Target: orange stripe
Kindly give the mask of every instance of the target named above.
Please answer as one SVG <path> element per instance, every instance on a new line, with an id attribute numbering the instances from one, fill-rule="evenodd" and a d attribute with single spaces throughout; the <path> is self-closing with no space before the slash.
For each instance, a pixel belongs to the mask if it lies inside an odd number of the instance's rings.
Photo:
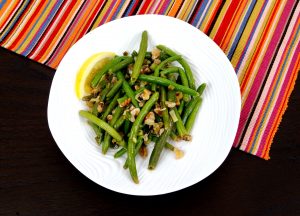
<path id="1" fill-rule="evenodd" d="M 246 6 L 247 6 L 248 0 L 243 0 L 238 9 L 233 17 L 233 19 L 230 25 L 229 24 L 229 29 L 227 29 L 226 35 L 222 40 L 220 44 L 220 46 L 225 53 L 226 53 L 226 49 L 228 46 L 230 40 L 234 31 L 237 27 L 237 25 L 240 20 L 241 16 L 243 13 Z"/>
<path id="2" fill-rule="evenodd" d="M 69 13 L 67 17 L 64 21 L 56 35 L 53 39 L 54 40 L 49 41 L 48 40 L 49 44 L 47 44 L 48 48 L 39 58 L 33 58 L 37 61 L 44 63 L 47 59 L 51 53 L 54 48 L 56 47 L 55 45 L 59 40 L 62 36 L 64 32 L 66 27 L 69 25 L 71 20 L 74 15 L 74 14 L 78 9 L 82 3 L 79 1 L 74 1 L 76 2 L 76 6 L 75 4 L 72 9 Z M 71 38 L 70 39 L 71 41 Z"/>
<path id="3" fill-rule="evenodd" d="M 178 11 L 180 6 L 183 1 L 184 0 L 175 0 L 175 2 L 168 14 L 168 16 L 170 16 L 175 17 L 175 16 Z"/>
<path id="4" fill-rule="evenodd" d="M 289 82 L 286 93 L 285 92 L 284 98 L 285 98 L 282 102 L 281 106 L 280 107 L 280 113 L 279 111 L 276 117 L 276 121 L 273 123 L 271 132 L 270 133 L 266 141 L 266 144 L 264 148 L 262 153 L 262 157 L 267 160 L 270 159 L 269 154 L 270 148 L 275 135 L 278 130 L 279 125 L 286 110 L 288 106 L 288 104 L 289 98 L 295 86 L 295 83 L 297 79 L 298 73 L 300 69 L 300 55 L 298 55 L 297 62 L 292 72 L 293 75 Z"/>
<path id="5" fill-rule="evenodd" d="M 107 18 L 105 22 L 106 22 L 110 21 L 113 16 L 118 8 L 119 4 L 120 4 L 120 0 L 118 0 L 114 5 L 112 9 L 109 13 L 109 16 Z"/>
<path id="6" fill-rule="evenodd" d="M 21 4 L 22 3 L 18 1 L 14 1 L 9 3 L 8 3 L 4 5 L 5 6 L 0 9 L 0 14 L 2 14 L 2 16 L 5 12 L 7 14 L 1 18 L 2 22 L 0 22 L 0 29 L 3 28 L 4 24 L 6 24 L 9 18 L 12 14 L 11 13 L 15 10 L 17 6 Z"/>
<path id="7" fill-rule="evenodd" d="M 37 8 L 39 8 L 38 12 L 37 10 L 36 10 L 32 17 L 30 17 L 27 21 L 26 26 L 25 24 L 22 30 L 12 45 L 7 48 L 13 50 L 14 50 L 21 44 L 22 44 L 27 35 L 30 31 L 34 24 L 41 14 L 43 10 L 46 6 L 47 1 L 41 1 Z"/>
<path id="8" fill-rule="evenodd" d="M 217 12 L 219 8 L 222 3 L 222 1 L 219 1 L 217 5 L 215 7 L 211 14 L 209 19 L 206 25 L 204 26 L 203 31 L 203 32 L 207 34 L 212 22 L 214 19 Z"/>
<path id="9" fill-rule="evenodd" d="M 72 44 L 76 42 L 81 33 L 82 26 L 84 26 L 89 17 L 93 12 L 97 8 L 92 4 L 90 4 L 82 13 L 83 15 L 79 21 L 79 22 L 76 23 L 76 27 L 73 29 L 72 30 L 73 34 L 70 35 L 69 39 L 65 42 L 63 47 L 61 47 L 61 48 L 55 57 L 54 61 L 51 63 L 51 67 L 56 67 L 67 51 L 72 45 Z M 85 11 L 89 11 L 89 13 L 88 13 Z M 93 3 L 95 3 L 94 1 Z"/>
<path id="10" fill-rule="evenodd" d="M 253 71 L 253 69 L 257 62 L 259 54 L 260 56 L 260 51 L 262 47 L 263 49 L 263 45 L 266 41 L 269 36 L 269 33 L 271 29 L 270 27 L 273 23 L 274 18 L 275 19 L 280 3 L 280 1 L 276 1 L 276 3 L 270 17 L 267 22 L 267 24 L 265 28 L 255 51 L 255 53 L 249 65 L 249 68 L 247 69 L 248 73 L 247 72 L 243 79 L 240 86 L 241 90 L 241 94 L 243 95 L 246 87 L 252 74 L 248 71 Z"/>
<path id="11" fill-rule="evenodd" d="M 272 94 L 272 90 L 274 89 L 274 85 L 277 83 L 272 81 L 271 85 L 269 88 L 269 90 L 266 99 L 264 100 L 269 102 L 264 104 L 261 108 L 258 120 L 256 121 L 260 123 L 263 117 L 263 115 L 262 114 L 266 112 L 266 108 L 271 101 L 270 99 Z M 249 143 L 253 143 L 254 137 L 255 139 L 255 134 L 260 124 L 256 124 L 254 129 L 253 130 L 252 136 L 250 139 Z M 286 57 L 286 55 L 288 51 L 288 47 L 290 47 L 290 40 L 289 44 L 287 44 L 286 48 L 282 56 L 282 57 Z M 280 71 L 280 67 L 281 69 L 285 61 L 284 62 L 284 58 L 282 58 L 282 62 L 281 60 L 279 67 L 278 65 L 277 71 Z M 277 73 L 273 78 L 273 80 L 277 80 L 279 76 L 279 73 Z M 246 150 L 245 148 L 246 153 L 247 152 L 249 152 L 251 145 L 248 145 Z M 294 31 L 292 36 L 290 38 L 294 37 L 296 33 L 296 31 Z"/>

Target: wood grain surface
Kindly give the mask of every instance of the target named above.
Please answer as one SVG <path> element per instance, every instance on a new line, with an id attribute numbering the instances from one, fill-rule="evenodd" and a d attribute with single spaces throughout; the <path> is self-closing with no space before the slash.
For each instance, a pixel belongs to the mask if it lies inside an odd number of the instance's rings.
<path id="1" fill-rule="evenodd" d="M 62 154 L 50 134 L 47 121 L 47 104 L 51 83 L 55 70 L 34 62 L 0 47 L 0 115 L 1 119 L 0 148 L 0 215 L 102 215 L 157 215 L 161 214 L 174 216 L 181 215 L 300 215 L 300 184 L 299 165 L 300 153 L 299 148 L 300 126 L 300 83 L 299 78 L 291 96 L 288 108 L 273 143 L 270 154 L 272 159 L 268 161 L 247 154 L 236 149 L 232 149 L 228 157 L 222 166 L 209 177 L 195 185 L 184 190 L 162 196 L 146 197 L 129 196 L 110 191 L 94 183 L 81 174 Z"/>

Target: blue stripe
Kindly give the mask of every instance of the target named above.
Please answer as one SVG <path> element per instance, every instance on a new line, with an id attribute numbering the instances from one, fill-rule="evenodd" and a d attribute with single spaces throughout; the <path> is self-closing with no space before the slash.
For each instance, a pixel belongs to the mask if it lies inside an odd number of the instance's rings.
<path id="1" fill-rule="evenodd" d="M 113 16 L 112 19 L 113 21 L 115 19 L 117 15 L 120 11 L 125 2 L 125 0 L 122 0 L 120 4 L 117 9 L 117 10 Z"/>
<path id="2" fill-rule="evenodd" d="M 44 32 L 45 30 L 48 26 L 52 19 L 55 15 L 61 5 L 62 5 L 63 1 L 64 0 L 59 0 L 61 1 L 57 1 L 47 18 L 45 22 L 42 24 L 41 28 L 37 33 L 33 39 L 31 39 L 31 41 L 27 49 L 22 52 L 21 54 L 25 56 L 28 55 L 38 41 L 41 36 Z"/>
<path id="3" fill-rule="evenodd" d="M 274 90 L 276 90 L 279 83 L 280 77 L 282 76 L 283 70 L 285 67 L 288 57 L 290 54 L 291 50 L 294 46 L 295 41 L 298 36 L 300 28 L 300 27 L 298 27 L 297 32 L 294 38 L 293 38 L 291 46 L 289 46 L 288 52 L 286 56 L 286 58 L 284 62 L 282 67 L 281 68 L 278 79 L 276 81 L 275 87 L 273 91 L 269 101 L 268 102 L 267 108 L 265 112 L 264 113 L 262 120 L 259 125 L 259 129 L 262 127 L 262 124 L 265 120 L 266 114 L 267 114 L 270 107 L 271 102 L 273 101 L 274 95 L 276 91 Z M 256 135 L 255 133 L 255 138 L 251 146 L 250 153 L 253 150 L 254 146 L 255 143 L 258 137 L 258 133 L 260 130 L 257 130 Z"/>
<path id="4" fill-rule="evenodd" d="M 212 0 L 209 5 L 204 16 L 203 17 L 198 27 L 199 29 L 200 27 L 201 26 L 203 22 L 206 17 L 210 7 L 211 7 L 211 5 L 213 1 L 214 0 Z"/>
<path id="5" fill-rule="evenodd" d="M 231 60 L 237 45 L 243 32 L 245 28 L 249 18 L 252 12 L 257 1 L 251 1 L 251 3 L 248 9 L 248 11 L 247 11 L 239 29 L 232 45 L 230 49 L 227 57 Z"/>
<path id="6" fill-rule="evenodd" d="M 0 0 L 0 9 L 2 9 L 2 8 L 5 4 L 6 3 L 8 2 L 6 0 L 2 0 L 1 2 Z"/>
<path id="7" fill-rule="evenodd" d="M 127 12 L 123 15 L 125 16 L 128 16 L 130 11 L 131 11 L 136 1 L 131 1 L 131 2 L 128 9 L 127 8 Z"/>
<path id="8" fill-rule="evenodd" d="M 255 31 L 253 29 L 250 35 L 250 38 L 248 40 L 245 48 L 241 56 L 241 58 L 237 65 L 235 69 L 236 73 L 237 73 L 240 67 L 242 62 L 249 47 L 251 41 L 254 35 Z M 256 22 L 254 27 L 252 28 L 255 29 L 256 29 L 261 18 L 264 11 L 269 0 L 268 0 L 266 1 L 265 1 L 262 9 Z"/>
<path id="9" fill-rule="evenodd" d="M 204 0 L 201 4 L 199 11 L 196 16 L 192 24 L 193 26 L 198 27 L 196 25 L 198 22 L 203 12 L 205 7 L 209 0 Z"/>
<path id="10" fill-rule="evenodd" d="M 1 35 L 0 40 L 1 41 L 3 40 L 15 25 L 17 21 L 18 21 L 20 17 L 23 13 L 24 10 L 20 11 L 18 11 L 19 13 L 19 15 L 18 13 L 14 19 L 14 22 L 12 23 L 10 23 L 10 27 L 7 31 L 6 29 L 6 33 L 2 35 L 0 34 Z M 30 0 L 28 0 L 23 7 L 24 8 L 26 8 L 30 2 Z"/>

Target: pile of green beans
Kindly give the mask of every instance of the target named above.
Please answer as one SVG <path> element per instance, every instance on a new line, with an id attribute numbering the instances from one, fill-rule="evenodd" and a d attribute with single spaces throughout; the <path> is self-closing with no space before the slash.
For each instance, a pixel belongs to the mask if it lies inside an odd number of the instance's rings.
<path id="1" fill-rule="evenodd" d="M 184 154 L 175 146 L 167 141 L 170 138 L 177 141 L 184 140 L 189 142 L 192 138 L 190 134 L 202 102 L 202 94 L 207 85 L 203 83 L 196 89 L 195 82 L 192 71 L 188 63 L 183 57 L 164 45 L 158 45 L 151 52 L 147 51 L 148 45 L 148 35 L 147 31 L 143 31 L 138 52 L 133 50 L 131 55 L 126 51 L 121 56 L 116 56 L 99 70 L 95 74 L 90 84 L 92 90 L 90 94 L 83 97 L 82 99 L 88 106 L 90 110 L 80 110 L 79 115 L 84 118 L 87 119 L 88 123 L 95 132 L 95 139 L 98 145 L 102 145 L 102 153 L 114 152 L 114 158 L 119 158 L 126 157 L 124 169 L 129 169 L 133 182 L 139 183 L 138 173 L 136 165 L 136 158 L 140 154 L 144 158 L 148 150 L 149 143 L 154 142 L 154 146 L 149 158 L 149 162 L 148 169 L 152 170 L 157 167 L 162 151 L 165 149 L 175 153 L 176 158 L 180 158 Z"/>

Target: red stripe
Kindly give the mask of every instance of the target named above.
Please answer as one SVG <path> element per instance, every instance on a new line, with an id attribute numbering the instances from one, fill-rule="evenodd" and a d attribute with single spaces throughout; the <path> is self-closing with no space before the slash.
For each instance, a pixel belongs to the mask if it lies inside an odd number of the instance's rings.
<path id="1" fill-rule="evenodd" d="M 0 29 L 4 27 L 3 26 L 7 23 L 8 19 L 12 16 L 11 12 L 9 16 L 7 16 L 7 17 L 0 27 Z M 18 6 L 19 7 L 22 3 L 22 2 L 17 3 L 19 4 L 15 4 L 15 5 L 11 11 L 12 12 L 14 12 Z"/>
<path id="2" fill-rule="evenodd" d="M 27 22 L 25 26 L 24 26 L 22 30 L 19 34 L 18 36 L 14 41 L 9 47 L 6 47 L 11 50 L 12 50 L 20 40 L 25 33 L 28 29 L 29 27 L 32 23 L 35 18 L 43 6 L 46 2 L 47 1 L 41 1 L 38 6 L 35 10 L 33 14 L 32 14 L 30 18 Z"/>
<path id="3" fill-rule="evenodd" d="M 214 38 L 214 40 L 219 46 L 225 34 L 234 15 L 236 10 L 238 10 L 240 4 L 240 0 L 232 0 L 232 1 L 228 9 L 220 26 L 219 27 L 217 32 Z"/>
<path id="4" fill-rule="evenodd" d="M 143 6 L 139 12 L 138 14 L 145 14 L 146 11 L 148 7 L 151 2 L 151 0 L 146 0 L 144 1 L 145 3 L 144 2 Z"/>
<path id="5" fill-rule="evenodd" d="M 193 11 L 195 11 L 192 18 L 189 22 L 191 25 L 193 23 L 196 17 L 197 16 L 200 9 L 203 3 L 203 0 L 198 6 L 196 10 Z"/>
<path id="6" fill-rule="evenodd" d="M 53 25 L 57 18 L 60 14 L 67 3 L 67 1 L 63 1 L 62 5 L 60 7 L 56 13 L 42 35 L 32 50 L 29 54 L 28 57 L 31 57 L 33 53 L 37 52 L 36 51 L 40 46 L 40 45 L 47 34 L 49 30 Z"/>
<path id="7" fill-rule="evenodd" d="M 80 33 L 78 39 L 82 37 L 88 30 L 90 26 L 93 22 L 94 19 L 98 13 L 101 8 L 102 2 L 103 1 L 101 1 L 97 3 L 99 4 L 94 7 L 95 8 L 96 8 L 92 14 L 84 27 L 84 28 Z M 99 6 L 100 4 L 100 8 Z"/>
<path id="8" fill-rule="evenodd" d="M 48 41 L 50 41 L 50 43 L 57 34 L 65 20 L 69 15 L 69 12 L 72 10 L 73 6 L 76 2 L 77 1 L 71 1 L 71 3 L 68 7 L 64 12 L 63 16 L 60 19 L 59 23 L 56 24 L 56 27 L 52 32 L 49 38 L 48 37 Z M 47 50 L 48 46 L 43 46 L 43 47 L 39 52 L 38 54 L 34 59 L 37 61 L 42 57 L 43 53 Z M 51 25 L 52 27 L 54 23 L 52 23 Z M 31 56 L 32 55 L 28 56 L 31 57 Z"/>
<path id="9" fill-rule="evenodd" d="M 135 2 L 131 10 L 128 14 L 129 16 L 132 15 L 136 8 L 139 3 L 139 1 L 135 1 Z"/>

